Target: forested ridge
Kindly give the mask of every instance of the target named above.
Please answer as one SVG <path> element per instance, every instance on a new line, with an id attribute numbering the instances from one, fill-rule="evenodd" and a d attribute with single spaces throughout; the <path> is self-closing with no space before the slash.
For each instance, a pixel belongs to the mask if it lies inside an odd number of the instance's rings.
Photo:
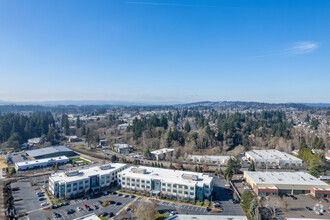
<path id="1" fill-rule="evenodd" d="M 52 128 L 55 124 L 54 118 L 50 112 L 36 112 L 28 115 L 13 113 L 9 113 L 0 115 L 0 143 L 9 141 L 9 145 L 13 145 L 21 144 L 25 142 L 30 138 L 39 137 L 42 135 L 47 135 L 51 126 Z"/>

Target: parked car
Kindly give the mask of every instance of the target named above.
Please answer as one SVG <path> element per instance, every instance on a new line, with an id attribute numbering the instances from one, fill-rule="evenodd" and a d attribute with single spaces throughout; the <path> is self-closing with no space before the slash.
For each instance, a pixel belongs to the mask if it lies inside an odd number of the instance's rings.
<path id="1" fill-rule="evenodd" d="M 306 209 L 310 211 L 314 210 L 313 209 L 307 206 L 306 205 Z"/>
<path id="2" fill-rule="evenodd" d="M 61 218 L 61 215 L 59 213 L 53 212 L 53 217 L 56 218 Z"/>
<path id="3" fill-rule="evenodd" d="M 128 207 L 127 206 L 125 210 L 127 211 L 129 211 L 132 210 Z"/>
<path id="4" fill-rule="evenodd" d="M 38 199 L 40 201 L 47 200 L 43 197 L 42 197 Z"/>
<path id="5" fill-rule="evenodd" d="M 43 194 L 37 194 L 37 197 L 43 197 L 45 195 Z"/>
<path id="6" fill-rule="evenodd" d="M 82 211 L 83 209 L 81 207 L 77 207 L 77 211 Z"/>
<path id="7" fill-rule="evenodd" d="M 114 213 L 113 212 L 109 212 L 109 217 L 113 217 L 114 215 Z"/>
<path id="8" fill-rule="evenodd" d="M 69 202 L 65 202 L 61 204 L 65 206 L 67 206 L 71 204 Z"/>
<path id="9" fill-rule="evenodd" d="M 43 202 L 45 203 L 41 203 L 42 208 L 43 207 L 49 205 L 49 203 L 47 202 Z"/>
<path id="10" fill-rule="evenodd" d="M 106 190 L 105 192 L 104 190 L 103 195 L 108 195 L 109 194 Z"/>
<path id="11" fill-rule="evenodd" d="M 97 210 L 99 207 L 96 205 L 94 205 L 94 208 Z"/>
<path id="12" fill-rule="evenodd" d="M 122 197 L 126 198 L 130 196 L 129 195 L 126 194 Z"/>
<path id="13" fill-rule="evenodd" d="M 130 198 L 135 198 L 136 196 L 135 195 L 131 195 Z"/>
<path id="14" fill-rule="evenodd" d="M 115 204 L 115 201 L 111 200 L 108 202 L 111 204 Z"/>
<path id="15" fill-rule="evenodd" d="M 88 205 L 86 204 L 84 204 L 84 208 L 87 209 L 88 207 Z"/>
<path id="16" fill-rule="evenodd" d="M 323 214 L 318 211 L 316 209 L 315 212 L 317 215 L 321 215 Z"/>
<path id="17" fill-rule="evenodd" d="M 108 215 L 108 213 L 106 212 L 104 212 L 99 216 L 104 217 Z"/>
<path id="18" fill-rule="evenodd" d="M 66 214 L 73 214 L 75 211 L 72 209 L 68 209 L 67 211 L 66 209 Z"/>
<path id="19" fill-rule="evenodd" d="M 120 202 L 116 202 L 116 205 L 121 205 L 123 203 Z"/>
<path id="20" fill-rule="evenodd" d="M 118 196 L 122 196 L 124 194 L 119 193 Z"/>
<path id="21" fill-rule="evenodd" d="M 97 201 L 101 206 L 102 202 L 102 201 L 99 200 Z"/>

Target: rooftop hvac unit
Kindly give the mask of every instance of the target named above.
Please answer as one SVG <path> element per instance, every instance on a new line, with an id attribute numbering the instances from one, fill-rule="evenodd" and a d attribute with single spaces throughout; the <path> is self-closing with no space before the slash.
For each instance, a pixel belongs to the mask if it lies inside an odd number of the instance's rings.
<path id="1" fill-rule="evenodd" d="M 111 164 L 104 164 L 106 165 L 101 165 L 100 168 L 102 170 L 106 170 L 111 168 Z"/>
<path id="2" fill-rule="evenodd" d="M 71 171 L 65 172 L 65 174 L 67 177 L 79 175 L 84 173 L 80 172 L 78 171 L 80 170 L 75 170 L 77 171 Z"/>
<path id="3" fill-rule="evenodd" d="M 198 176 L 193 174 L 184 174 L 183 173 L 182 178 L 188 180 L 192 180 L 197 181 L 198 180 Z"/>
<path id="4" fill-rule="evenodd" d="M 130 170 L 134 173 L 137 173 L 142 174 L 146 173 L 146 169 L 142 168 L 133 168 Z"/>

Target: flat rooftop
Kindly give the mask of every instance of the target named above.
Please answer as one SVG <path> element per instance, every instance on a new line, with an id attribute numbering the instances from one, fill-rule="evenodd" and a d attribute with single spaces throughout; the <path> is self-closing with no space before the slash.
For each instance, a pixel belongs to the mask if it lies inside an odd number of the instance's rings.
<path id="1" fill-rule="evenodd" d="M 277 159 L 282 160 L 288 160 L 297 162 L 300 161 L 302 162 L 302 160 L 291 155 L 287 153 L 278 151 L 279 150 L 252 150 L 245 153 L 248 154 L 256 160 L 268 160 L 266 159 L 273 160 Z"/>
<path id="2" fill-rule="evenodd" d="M 114 147 L 119 149 L 132 148 L 130 145 L 126 144 L 114 144 Z"/>
<path id="3" fill-rule="evenodd" d="M 244 173 L 248 175 L 257 185 L 259 184 L 264 185 L 262 184 L 283 185 L 303 185 L 320 186 L 330 187 L 327 183 L 324 182 L 305 172 L 260 172 L 248 171 L 244 171 Z"/>
<path id="4" fill-rule="evenodd" d="M 55 157 L 43 159 L 32 160 L 28 161 L 16 162 L 17 166 L 31 165 L 36 164 L 45 163 L 50 162 L 48 163 L 55 162 L 65 160 L 70 160 L 65 156 L 61 156 L 59 157 Z"/>
<path id="5" fill-rule="evenodd" d="M 96 175 L 102 175 L 110 173 L 112 171 L 114 171 L 126 166 L 126 164 L 118 163 L 113 163 L 109 164 L 105 164 L 100 166 L 95 166 L 81 169 L 72 171 L 63 172 L 59 172 L 51 175 L 50 178 L 51 178 L 55 181 L 61 181 L 70 182 L 88 178 L 91 176 Z M 104 169 L 101 168 L 104 167 Z"/>
<path id="6" fill-rule="evenodd" d="M 39 149 L 26 151 L 27 154 L 32 157 L 36 157 L 45 155 L 54 153 L 63 152 L 72 152 L 72 150 L 64 146 L 50 146 L 52 147 L 41 148 Z"/>
<path id="7" fill-rule="evenodd" d="M 159 155 L 160 154 L 164 154 L 165 153 L 174 151 L 174 149 L 167 148 L 163 148 L 163 149 L 156 150 L 151 152 L 151 154 Z"/>
<path id="8" fill-rule="evenodd" d="M 159 180 L 169 183 L 176 184 L 181 184 L 193 186 L 197 184 L 198 186 L 202 186 L 205 184 L 210 185 L 213 179 L 211 176 L 200 173 L 185 171 L 171 170 L 169 169 L 155 168 L 143 166 L 135 166 L 124 170 L 119 173 L 123 176 L 128 176 L 132 178 L 150 179 Z M 134 172 L 136 169 L 141 170 L 145 170 L 145 172 Z M 197 180 L 192 180 L 194 179 L 190 177 L 197 177 Z"/>

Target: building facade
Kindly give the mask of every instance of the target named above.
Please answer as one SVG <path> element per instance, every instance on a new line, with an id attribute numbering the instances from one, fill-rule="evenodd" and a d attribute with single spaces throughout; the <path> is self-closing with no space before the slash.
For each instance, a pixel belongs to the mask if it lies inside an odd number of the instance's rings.
<path id="1" fill-rule="evenodd" d="M 60 157 L 56 157 L 44 159 L 34 160 L 28 161 L 24 161 L 15 163 L 15 166 L 16 170 L 24 170 L 37 168 L 51 166 L 54 164 L 59 164 L 57 165 L 64 164 L 65 164 L 69 162 L 69 160 L 66 156 L 62 156 Z"/>
<path id="2" fill-rule="evenodd" d="M 205 199 L 210 199 L 213 189 L 213 177 L 200 173 L 181 171 L 158 168 L 139 166 L 131 167 L 122 171 L 118 175 L 118 182 L 123 190 L 146 194 L 155 195 L 160 197 L 176 199 L 187 201 L 195 201 L 197 200 L 202 201 Z"/>
<path id="3" fill-rule="evenodd" d="M 131 146 L 127 144 L 114 144 L 114 148 L 117 153 L 123 154 L 127 154 L 133 151 L 133 150 L 132 146 Z"/>
<path id="4" fill-rule="evenodd" d="M 232 157 L 230 156 L 219 156 L 201 155 L 189 155 L 188 158 L 189 161 L 198 163 L 202 163 L 207 162 L 205 163 L 219 164 L 223 164 L 221 165 L 227 164 L 228 160 Z"/>
<path id="5" fill-rule="evenodd" d="M 150 152 L 153 158 L 153 159 L 158 160 L 163 160 L 165 159 L 167 155 L 171 157 L 173 155 L 174 149 L 167 148 L 163 148 L 158 150 L 152 151 Z"/>
<path id="6" fill-rule="evenodd" d="M 326 183 L 305 172 L 262 172 L 244 171 L 244 177 L 246 181 L 257 195 L 263 196 L 291 194 L 291 195 L 298 194 L 305 194 L 309 193 L 315 197 L 329 197 L 330 191 L 330 186 Z"/>
<path id="7" fill-rule="evenodd" d="M 127 166 L 126 164 L 115 163 L 111 164 L 108 164 L 97 166 L 87 168 L 73 171 L 55 173 L 49 177 L 49 192 L 56 198 L 72 198 L 81 196 L 87 193 L 93 193 L 101 191 L 110 187 L 117 184 L 117 173 L 124 170 Z"/>
<path id="8" fill-rule="evenodd" d="M 268 165 L 272 166 L 276 165 L 281 166 L 302 166 L 302 160 L 287 153 L 278 151 L 279 150 L 252 150 L 245 153 L 246 158 L 250 160 L 250 161 L 254 161 L 257 166 Z"/>

